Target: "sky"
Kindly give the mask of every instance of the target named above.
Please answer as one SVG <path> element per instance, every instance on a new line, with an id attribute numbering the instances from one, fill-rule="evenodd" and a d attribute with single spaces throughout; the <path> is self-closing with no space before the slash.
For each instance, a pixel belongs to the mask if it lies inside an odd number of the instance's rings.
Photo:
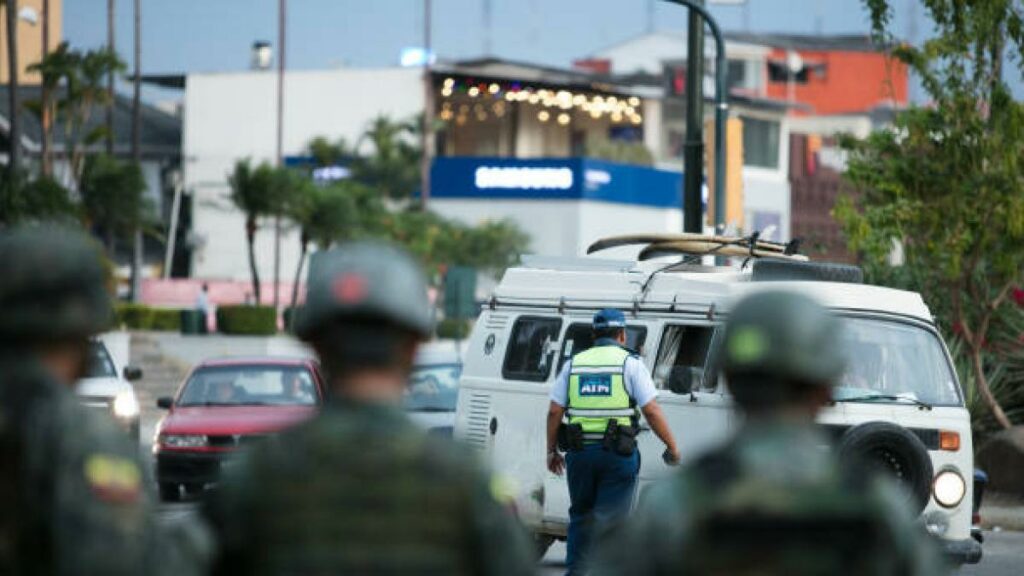
<path id="1" fill-rule="evenodd" d="M 277 0 L 142 0 L 143 64 L 145 73 L 234 70 L 247 67 L 253 40 L 277 40 Z M 334 66 L 383 66 L 397 63 L 401 48 L 422 44 L 423 0 L 289 0 L 288 5 L 288 67 L 319 68 Z M 649 0 L 492 0 L 492 55 L 566 67 L 575 59 L 647 31 Z M 860 0 L 749 0 L 748 7 L 711 6 L 723 29 L 801 33 L 866 33 L 868 26 Z M 485 38 L 482 11 L 485 0 L 434 0 L 433 42 L 439 57 L 453 59 L 484 55 Z M 100 47 L 106 40 L 106 0 L 64 0 L 64 31 L 66 40 L 78 47 Z M 116 0 L 118 49 L 131 61 L 132 0 Z M 654 3 L 657 30 L 683 30 L 686 25 L 686 9 L 660 1 Z M 897 0 L 897 30 L 902 30 L 908 18 L 910 0 Z"/>
<path id="2" fill-rule="evenodd" d="M 661 0 L 492 0 L 491 56 L 566 67 L 579 58 L 647 31 L 649 5 L 653 4 L 656 30 L 685 30 L 686 9 Z M 252 42 L 258 40 L 277 41 L 277 0 L 142 0 L 142 54 L 143 74 L 241 70 L 248 67 Z M 342 66 L 388 66 L 397 64 L 401 49 L 423 44 L 423 0 L 289 0 L 287 22 L 287 64 L 290 69 L 312 69 Z M 748 0 L 746 6 L 711 5 L 711 10 L 723 29 L 794 33 L 868 33 L 868 21 L 861 0 Z M 433 0 L 433 47 L 442 60 L 485 56 L 484 0 Z M 64 36 L 74 47 L 89 48 L 102 46 L 106 40 L 106 0 L 64 0 Z M 895 33 L 906 40 L 921 40 L 929 29 L 918 0 L 893 0 Z M 131 65 L 133 0 L 116 0 L 117 49 Z M 1021 93 L 1019 79 L 1010 79 L 1017 92 Z"/>

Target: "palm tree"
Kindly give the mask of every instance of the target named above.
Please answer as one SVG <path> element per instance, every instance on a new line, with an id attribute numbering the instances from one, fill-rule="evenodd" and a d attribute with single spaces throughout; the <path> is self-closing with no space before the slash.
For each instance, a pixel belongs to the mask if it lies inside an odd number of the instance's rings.
<path id="1" fill-rule="evenodd" d="M 296 306 L 298 298 L 298 290 L 310 242 L 315 243 L 321 250 L 329 248 L 334 242 L 350 238 L 357 226 L 357 205 L 355 197 L 360 191 L 357 184 L 350 182 L 344 182 L 325 187 L 320 187 L 305 179 L 297 180 L 297 186 L 291 191 L 291 201 L 286 211 L 290 219 L 300 227 L 300 257 L 296 270 L 291 299 L 292 309 Z"/>
<path id="2" fill-rule="evenodd" d="M 259 218 L 278 213 L 285 186 L 281 181 L 286 177 L 286 173 L 275 169 L 265 162 L 253 168 L 250 161 L 246 159 L 237 162 L 232 172 L 228 177 L 231 190 L 230 197 L 232 203 L 245 214 L 245 228 L 253 292 L 257 305 L 261 300 L 260 279 L 255 254 L 255 241 Z"/>
<path id="3" fill-rule="evenodd" d="M 396 122 L 385 116 L 379 116 L 371 122 L 363 136 L 374 147 L 371 155 L 358 157 L 352 163 L 353 178 L 379 192 L 382 196 L 394 200 L 408 200 L 420 185 L 420 173 L 419 162 L 421 151 L 416 139 L 418 128 L 413 122 Z"/>

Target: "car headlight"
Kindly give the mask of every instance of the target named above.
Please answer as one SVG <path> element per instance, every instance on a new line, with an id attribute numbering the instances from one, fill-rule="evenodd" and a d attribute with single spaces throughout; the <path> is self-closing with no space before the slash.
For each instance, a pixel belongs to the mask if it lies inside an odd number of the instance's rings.
<path id="1" fill-rule="evenodd" d="M 966 493 L 966 483 L 960 474 L 953 470 L 946 470 L 939 473 L 935 478 L 933 484 L 933 493 L 936 501 L 943 507 L 950 508 L 957 506 L 962 500 Z"/>
<path id="2" fill-rule="evenodd" d="M 116 395 L 112 406 L 113 414 L 119 418 L 128 419 L 136 417 L 139 413 L 139 406 L 135 395 L 132 390 L 123 390 Z"/>
<path id="3" fill-rule="evenodd" d="M 207 436 L 203 435 L 162 435 L 160 438 L 160 443 L 167 447 L 180 448 L 190 448 L 203 447 L 207 445 Z"/>

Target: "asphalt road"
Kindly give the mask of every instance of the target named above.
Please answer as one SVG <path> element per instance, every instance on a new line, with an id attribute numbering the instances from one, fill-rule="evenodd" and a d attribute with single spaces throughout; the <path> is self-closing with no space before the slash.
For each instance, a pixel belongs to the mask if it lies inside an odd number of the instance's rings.
<path id="1" fill-rule="evenodd" d="M 1024 532 L 1003 531 L 999 532 L 987 531 L 985 535 L 984 554 L 982 561 L 976 565 L 963 567 L 957 574 L 963 576 L 1016 576 L 1021 574 L 1021 567 L 1024 562 Z M 541 575 L 550 576 L 565 574 L 565 547 L 563 543 L 556 542 L 541 562 L 539 571 Z M 180 503 L 178 504 L 165 504 L 160 507 L 159 513 L 161 521 L 170 522 L 195 514 L 197 507 L 192 503 Z"/>

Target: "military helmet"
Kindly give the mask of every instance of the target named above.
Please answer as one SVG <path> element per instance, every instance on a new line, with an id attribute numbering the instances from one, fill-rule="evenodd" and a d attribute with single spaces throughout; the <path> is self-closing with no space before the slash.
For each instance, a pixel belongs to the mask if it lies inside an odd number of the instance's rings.
<path id="1" fill-rule="evenodd" d="M 725 328 L 723 368 L 729 378 L 747 375 L 777 380 L 784 379 L 820 384 L 833 385 L 844 370 L 845 363 L 841 350 L 839 322 L 832 313 L 806 295 L 774 290 L 755 293 L 740 300 L 730 313 Z"/>
<path id="2" fill-rule="evenodd" d="M 0 234 L 0 257 L 4 270 L 0 278 L 0 339 L 21 342 L 50 341 L 91 336 L 109 327 L 113 318 L 110 295 L 106 287 L 106 277 L 98 246 L 85 234 L 53 225 L 20 226 Z"/>
<path id="3" fill-rule="evenodd" d="M 339 317 L 354 317 L 384 320 L 425 337 L 429 336 L 433 329 L 433 316 L 428 300 L 426 279 L 419 265 L 405 251 L 391 245 L 374 242 L 355 242 L 316 254 L 312 260 L 308 277 L 306 304 L 296 313 L 295 332 L 301 338 L 308 341 L 321 328 Z"/>

